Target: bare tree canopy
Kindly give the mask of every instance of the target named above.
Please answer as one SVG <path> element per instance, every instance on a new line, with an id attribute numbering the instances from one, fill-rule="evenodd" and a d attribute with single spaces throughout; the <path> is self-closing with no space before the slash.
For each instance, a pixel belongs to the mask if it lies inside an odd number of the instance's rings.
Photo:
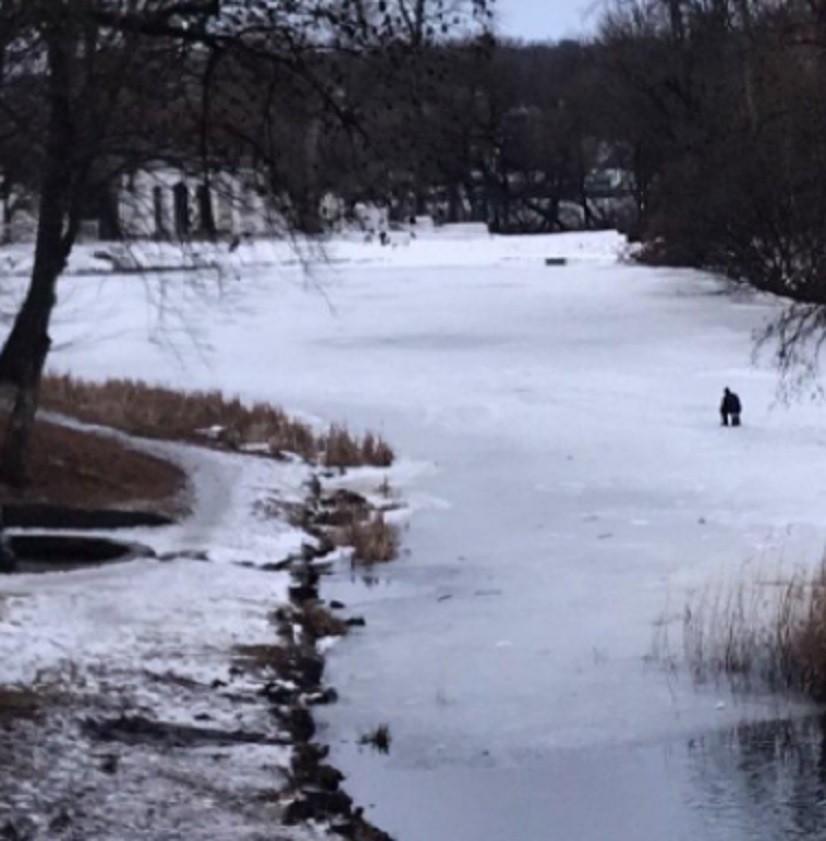
<path id="1" fill-rule="evenodd" d="M 300 103 L 295 120 L 324 120 L 349 133 L 364 133 L 363 107 L 346 88 L 364 62 L 379 63 L 388 73 L 398 72 L 416 51 L 486 22 L 486 0 L 321 0 L 311 3 L 281 0 L 0 0 L 0 165 L 6 190 L 10 181 L 24 184 L 38 192 L 36 252 L 28 291 L 0 353 L 0 392 L 9 418 L 0 467 L 7 482 L 24 482 L 26 449 L 36 409 L 38 385 L 50 346 L 49 325 L 56 298 L 56 286 L 77 237 L 85 206 L 105 194 L 106 186 L 120 173 L 133 171 L 148 161 L 165 160 L 209 174 L 215 167 L 246 164 L 264 174 L 273 193 L 292 185 L 294 196 L 313 194 L 312 176 L 289 186 L 273 131 L 276 102 L 283 122 L 285 103 Z"/>

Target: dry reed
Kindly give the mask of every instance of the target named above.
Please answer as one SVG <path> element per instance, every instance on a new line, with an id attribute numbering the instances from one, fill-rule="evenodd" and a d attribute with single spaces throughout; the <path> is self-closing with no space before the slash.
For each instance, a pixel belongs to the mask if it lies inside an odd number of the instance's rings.
<path id="1" fill-rule="evenodd" d="M 127 379 L 111 379 L 101 383 L 95 383 L 65 375 L 44 376 L 41 388 L 41 405 L 46 409 L 74 417 L 84 422 L 111 427 L 138 436 L 179 440 L 200 443 L 207 441 L 228 449 L 238 449 L 252 446 L 263 447 L 273 455 L 289 452 L 297 454 L 310 462 L 341 468 L 367 465 L 385 467 L 392 463 L 394 456 L 392 449 L 381 437 L 369 432 L 361 437 L 352 434 L 344 427 L 335 425 L 318 436 L 309 425 L 291 418 L 279 408 L 263 402 L 247 405 L 237 398 L 227 398 L 218 391 L 200 391 L 182 392 Z"/>
<path id="2" fill-rule="evenodd" d="M 735 689 L 764 689 L 800 693 L 819 701 L 826 700 L 826 559 L 812 572 L 797 571 L 782 581 L 760 581 L 742 582 L 733 587 L 705 591 L 695 603 L 686 608 L 683 620 L 683 642 L 685 659 L 695 680 L 701 682 L 726 677 Z"/>
<path id="3" fill-rule="evenodd" d="M 350 546 L 353 550 L 353 562 L 363 564 L 371 564 L 393 560 L 398 554 L 400 540 L 399 529 L 396 525 L 387 521 L 381 512 L 376 512 L 370 517 L 362 521 L 354 521 L 345 528 L 338 531 L 336 542 L 340 545 Z"/>

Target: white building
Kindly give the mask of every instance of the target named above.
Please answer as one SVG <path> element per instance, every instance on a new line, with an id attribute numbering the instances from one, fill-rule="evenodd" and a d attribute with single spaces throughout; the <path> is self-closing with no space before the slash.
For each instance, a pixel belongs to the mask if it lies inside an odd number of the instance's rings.
<path id="1" fill-rule="evenodd" d="M 205 179 L 203 175 L 188 175 L 167 166 L 138 171 L 123 177 L 117 197 L 117 208 L 120 233 L 125 238 L 185 239 L 202 236 L 229 236 L 275 234 L 284 230 L 283 218 L 257 185 L 253 176 L 246 173 L 216 173 Z"/>
<path id="2" fill-rule="evenodd" d="M 104 191 L 86 207 L 80 230 L 81 239 L 140 239 L 185 240 L 190 238 L 276 235 L 285 231 L 284 218 L 256 181 L 253 172 L 215 173 L 206 178 L 203 173 L 190 175 L 166 165 L 157 165 L 120 177 L 112 190 Z M 34 239 L 37 222 L 37 196 L 17 190 L 6 196 L 0 209 L 0 242 L 30 241 Z"/>

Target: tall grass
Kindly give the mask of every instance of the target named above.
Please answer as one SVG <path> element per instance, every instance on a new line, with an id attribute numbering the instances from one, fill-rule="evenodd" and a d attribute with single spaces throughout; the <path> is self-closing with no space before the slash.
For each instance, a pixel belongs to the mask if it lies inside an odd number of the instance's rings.
<path id="1" fill-rule="evenodd" d="M 363 464 L 384 467 L 390 466 L 393 462 L 394 456 L 393 449 L 380 437 L 368 431 L 362 438 L 354 437 L 346 427 L 333 425 L 327 433 L 320 439 L 321 460 L 325 467 L 345 467 L 356 464 Z"/>
<path id="2" fill-rule="evenodd" d="M 799 570 L 779 581 L 745 581 L 733 586 L 707 590 L 692 604 L 686 607 L 683 620 L 683 642 L 685 659 L 695 680 L 702 682 L 726 678 L 735 689 L 763 689 L 801 693 L 817 701 L 826 700 L 826 558 L 814 571 L 804 572 Z"/>
<path id="3" fill-rule="evenodd" d="M 353 547 L 353 562 L 368 565 L 392 560 L 398 555 L 400 540 L 399 527 L 387 521 L 381 512 L 375 512 L 372 516 L 364 520 L 355 520 L 344 528 L 339 530 L 337 544 Z"/>
<path id="4" fill-rule="evenodd" d="M 394 452 L 380 436 L 369 432 L 363 436 L 352 435 L 345 427 L 333 425 L 326 433 L 316 434 L 310 425 L 292 418 L 279 408 L 263 402 L 248 405 L 235 398 L 228 398 L 217 391 L 177 391 L 127 379 L 111 379 L 99 384 L 68 376 L 51 375 L 44 378 L 41 388 L 41 403 L 44 408 L 74 417 L 85 422 L 108 426 L 139 436 L 181 440 L 202 443 L 208 441 L 231 450 L 253 445 L 264 446 L 274 455 L 283 452 L 296 453 L 311 462 L 333 467 L 348 467 L 370 465 L 385 467 L 393 462 Z"/>

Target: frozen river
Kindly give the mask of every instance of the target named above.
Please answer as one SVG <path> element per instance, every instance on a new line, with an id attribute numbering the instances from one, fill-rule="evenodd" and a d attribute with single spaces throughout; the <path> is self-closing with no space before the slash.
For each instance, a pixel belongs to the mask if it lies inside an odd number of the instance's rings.
<path id="1" fill-rule="evenodd" d="M 776 405 L 776 377 L 770 368 L 751 365 L 752 334 L 774 310 L 766 301 L 724 295 L 718 282 L 698 274 L 617 264 L 597 237 L 593 251 L 564 238 L 455 242 L 421 261 L 401 256 L 317 267 L 309 281 L 296 268 L 246 274 L 212 302 L 171 292 L 170 317 L 194 327 L 196 344 L 178 343 L 184 363 L 160 346 L 147 346 L 139 293 L 123 295 L 123 282 L 71 281 L 59 338 L 71 341 L 54 364 L 88 376 L 133 375 L 178 384 L 217 387 L 384 432 L 403 457 L 397 475 L 415 509 L 401 560 L 378 571 L 369 586 L 341 572 L 324 591 L 366 616 L 368 627 L 330 652 L 330 678 L 342 700 L 324 713 L 324 733 L 354 795 L 377 823 L 403 841 L 484 841 L 814 838 L 826 830 L 821 729 L 817 720 L 760 699 L 731 699 L 723 687 L 695 687 L 679 667 L 681 616 L 692 595 L 719 581 L 776 574 L 780 567 L 814 564 L 826 541 L 826 431 L 821 404 Z M 725 384 L 740 392 L 745 408 L 743 429 L 721 429 L 716 409 Z M 387 757 L 354 747 L 360 733 L 387 722 L 394 741 Z M 668 637 L 676 669 L 650 661 L 654 642 Z M 542 259 L 564 250 L 575 256 L 566 267 L 546 267 Z"/>

